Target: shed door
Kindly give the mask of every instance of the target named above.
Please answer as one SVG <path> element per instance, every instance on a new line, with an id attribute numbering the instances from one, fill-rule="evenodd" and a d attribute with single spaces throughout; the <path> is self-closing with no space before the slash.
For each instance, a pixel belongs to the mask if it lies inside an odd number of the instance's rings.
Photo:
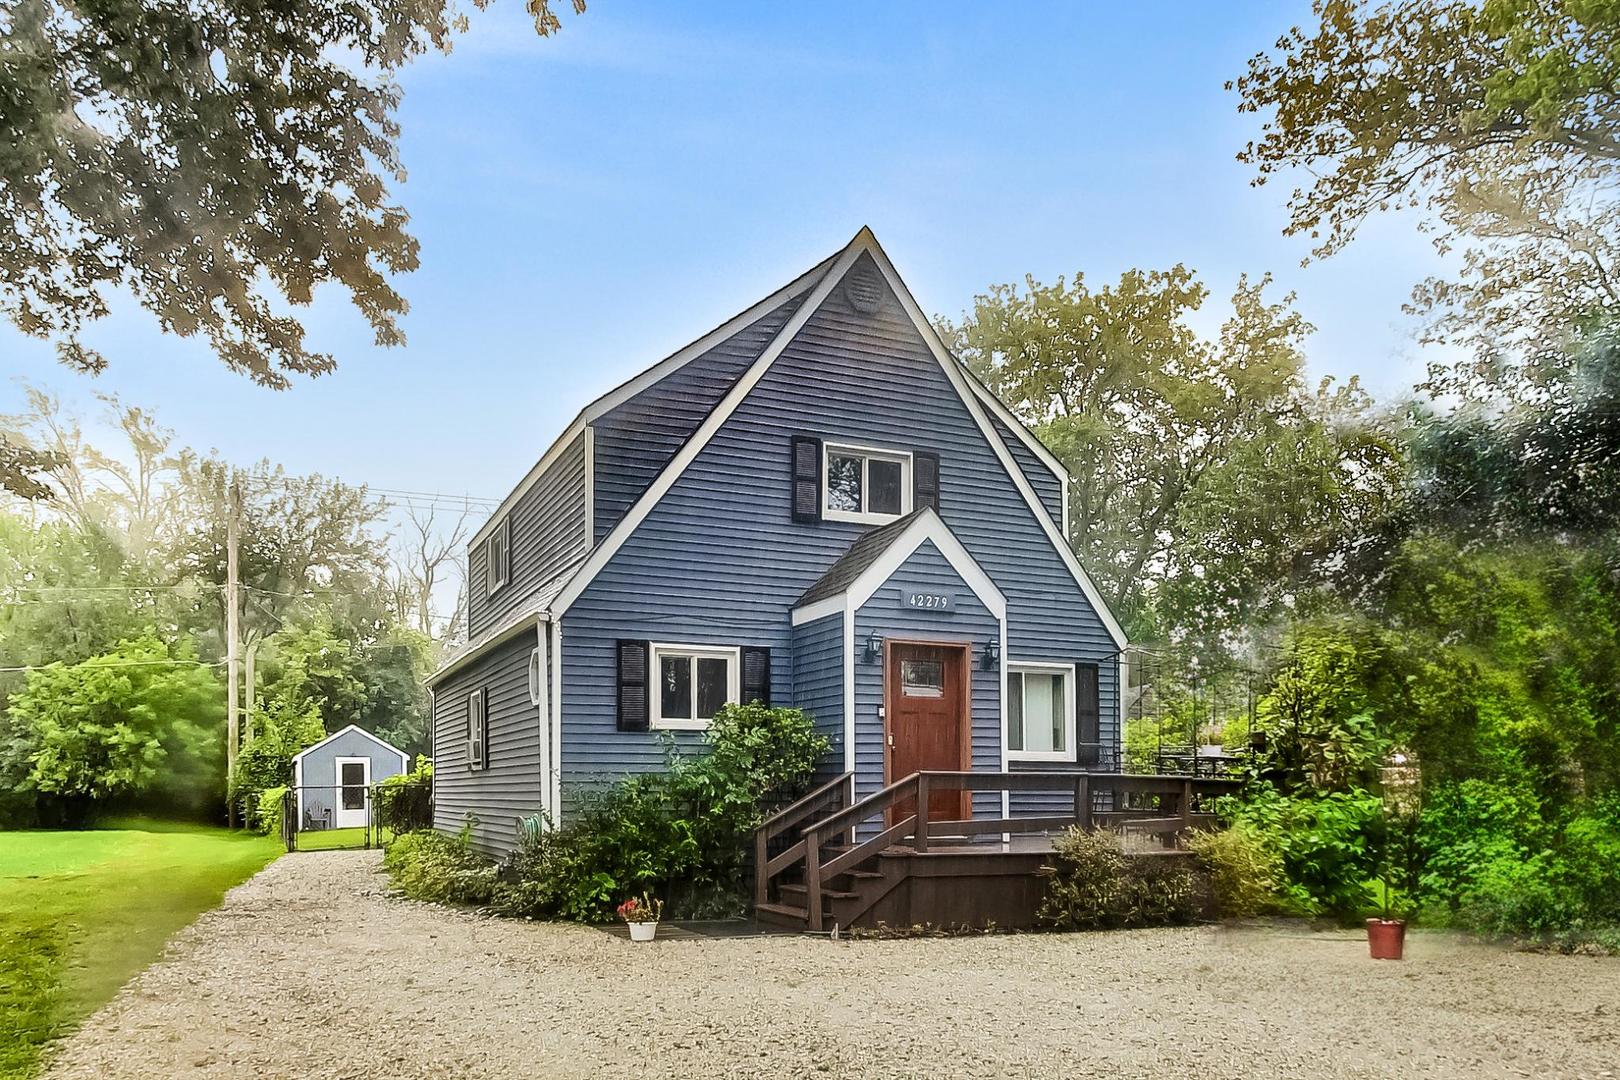
<path id="1" fill-rule="evenodd" d="M 970 762 L 967 711 L 967 652 L 965 646 L 894 643 L 888 649 L 885 696 L 887 758 L 886 781 L 891 783 L 921 770 L 953 771 L 966 770 Z M 966 818 L 966 792 L 948 790 L 932 792 L 928 816 L 934 821 Z M 898 822 L 915 811 L 910 802 L 896 805 L 891 819 Z"/>
<path id="2" fill-rule="evenodd" d="M 337 758 L 335 764 L 337 782 L 335 828 L 362 827 L 367 823 L 368 790 L 370 779 L 370 761 L 364 758 Z"/>

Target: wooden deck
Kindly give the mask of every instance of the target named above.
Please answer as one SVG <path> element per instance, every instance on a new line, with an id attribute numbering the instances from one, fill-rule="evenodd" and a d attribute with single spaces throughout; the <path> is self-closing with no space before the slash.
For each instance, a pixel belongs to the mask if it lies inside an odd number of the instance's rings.
<path id="1" fill-rule="evenodd" d="M 1236 781 L 1206 777 L 1061 772 L 921 772 L 856 802 L 852 800 L 852 775 L 844 774 L 768 820 L 756 833 L 755 911 L 759 921 L 817 932 L 840 927 L 912 926 L 1032 928 L 1035 924 L 1043 885 L 1039 870 L 1048 860 L 1052 834 L 1072 826 L 1091 829 L 1111 827 L 1172 841 L 1187 830 L 1215 826 L 1207 801 L 1236 789 Z M 965 791 L 1058 792 L 1071 796 L 1071 809 L 1063 814 L 929 821 L 930 792 L 948 788 Z M 1167 857 L 1179 857 L 1172 845 L 1160 851 Z"/>

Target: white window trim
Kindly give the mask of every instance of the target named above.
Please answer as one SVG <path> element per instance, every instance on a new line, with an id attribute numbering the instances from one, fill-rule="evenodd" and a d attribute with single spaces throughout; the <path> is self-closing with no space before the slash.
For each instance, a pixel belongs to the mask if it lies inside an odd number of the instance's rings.
<path id="1" fill-rule="evenodd" d="M 1058 751 L 1005 750 L 1007 760 L 1023 761 L 1071 762 L 1075 760 L 1077 727 L 1076 718 L 1076 676 L 1073 664 L 1039 661 L 1017 661 L 1006 664 L 1007 674 L 1029 674 L 1060 675 L 1063 679 L 1065 715 L 1064 719 L 1065 749 Z M 1010 710 L 1005 703 L 1002 712 L 1006 722 L 1010 722 Z M 1005 721 L 1001 735 L 1005 743 L 1008 738 Z M 1010 678 L 1005 685 L 1010 689 Z"/>
<path id="2" fill-rule="evenodd" d="M 464 747 L 469 771 L 482 771 L 487 768 L 488 746 L 488 720 L 487 689 L 480 688 L 470 691 L 467 696 L 466 715 L 466 725 Z M 480 749 L 476 762 L 471 751 L 476 740 Z M 478 730 L 478 740 L 474 739 L 475 725 Z"/>
<path id="3" fill-rule="evenodd" d="M 821 512 L 823 520 L 852 522 L 867 524 L 883 524 L 909 514 L 913 508 L 914 483 L 913 476 L 914 461 L 912 451 L 851 443 L 823 441 L 821 467 Z M 829 459 L 834 454 L 863 457 L 861 492 L 863 505 L 870 489 L 866 460 L 873 458 L 897 462 L 901 465 L 900 512 L 896 514 L 834 510 L 828 505 L 829 483 Z"/>
<path id="4" fill-rule="evenodd" d="M 709 726 L 711 718 L 678 718 L 666 719 L 662 718 L 661 661 L 665 655 L 697 658 L 721 658 L 727 661 L 727 703 L 734 704 L 740 701 L 740 680 L 741 674 L 740 647 L 663 643 L 649 643 L 649 728 L 656 730 L 704 730 Z M 697 688 L 695 663 L 693 669 L 692 690 L 695 713 Z"/>
<path id="5" fill-rule="evenodd" d="M 492 596 L 509 583 L 511 562 L 510 515 L 502 517 L 496 528 L 484 542 L 486 567 L 485 577 L 486 587 L 486 597 Z M 502 557 L 499 569 L 500 577 L 496 578 L 496 566 L 491 557 L 491 543 L 497 538 L 501 541 Z"/>

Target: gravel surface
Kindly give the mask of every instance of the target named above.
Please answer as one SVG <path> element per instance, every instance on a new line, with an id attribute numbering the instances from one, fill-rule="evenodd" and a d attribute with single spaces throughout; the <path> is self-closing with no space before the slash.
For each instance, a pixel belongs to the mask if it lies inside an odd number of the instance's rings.
<path id="1" fill-rule="evenodd" d="M 1290 928 L 1197 929 L 837 943 L 789 936 L 655 942 L 644 946 L 580 927 L 496 920 L 388 898 L 375 852 L 320 852 L 280 858 L 174 939 L 166 955 L 59 1047 L 49 1077 L 530 1077 L 980 1076 L 1369 1077 L 1620 1076 L 1620 960 L 1522 954 L 1436 934 L 1414 934 L 1405 963 L 1371 962 L 1359 937 Z"/>

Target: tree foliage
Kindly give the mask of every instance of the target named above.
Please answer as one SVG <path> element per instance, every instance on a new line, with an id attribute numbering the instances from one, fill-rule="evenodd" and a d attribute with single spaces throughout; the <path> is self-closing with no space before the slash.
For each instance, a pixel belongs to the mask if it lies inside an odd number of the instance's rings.
<path id="1" fill-rule="evenodd" d="M 0 218 L 0 309 L 22 332 L 55 342 L 62 361 L 79 370 L 100 371 L 107 361 L 82 340 L 86 326 L 108 313 L 111 293 L 125 289 L 172 334 L 203 335 L 226 365 L 266 386 L 285 387 L 292 375 L 318 375 L 334 368 L 332 356 L 309 348 L 298 320 L 278 310 L 278 301 L 306 306 L 323 283 L 340 286 L 371 325 L 379 345 L 399 345 L 406 303 L 388 278 L 418 266 L 418 245 L 391 188 L 405 179 L 398 151 L 399 69 L 429 49 L 447 50 L 464 17 L 454 0 L 310 0 L 267 12 L 258 4 L 177 0 L 79 5 L 50 0 L 17 0 L 0 8 L 6 60 L 0 68 Z M 526 0 L 537 31 L 546 36 L 560 27 L 549 0 Z"/>
<path id="2" fill-rule="evenodd" d="M 1267 298 L 1268 278 L 1238 281 L 1231 312 L 1214 341 L 1202 339 L 1189 324 L 1209 292 L 1185 266 L 1165 271 L 1127 271 L 1116 283 L 1092 290 L 1081 276 L 1052 284 L 998 285 L 979 298 L 960 324 L 944 323 L 943 333 L 961 358 L 1050 446 L 1069 471 L 1074 550 L 1116 610 L 1136 620 L 1138 629 L 1228 628 L 1277 603 L 1311 563 L 1332 558 L 1342 537 L 1382 509 L 1397 462 L 1397 446 L 1371 422 L 1372 403 L 1357 385 L 1308 384 L 1302 347 L 1311 327 L 1293 307 L 1293 297 Z"/>

